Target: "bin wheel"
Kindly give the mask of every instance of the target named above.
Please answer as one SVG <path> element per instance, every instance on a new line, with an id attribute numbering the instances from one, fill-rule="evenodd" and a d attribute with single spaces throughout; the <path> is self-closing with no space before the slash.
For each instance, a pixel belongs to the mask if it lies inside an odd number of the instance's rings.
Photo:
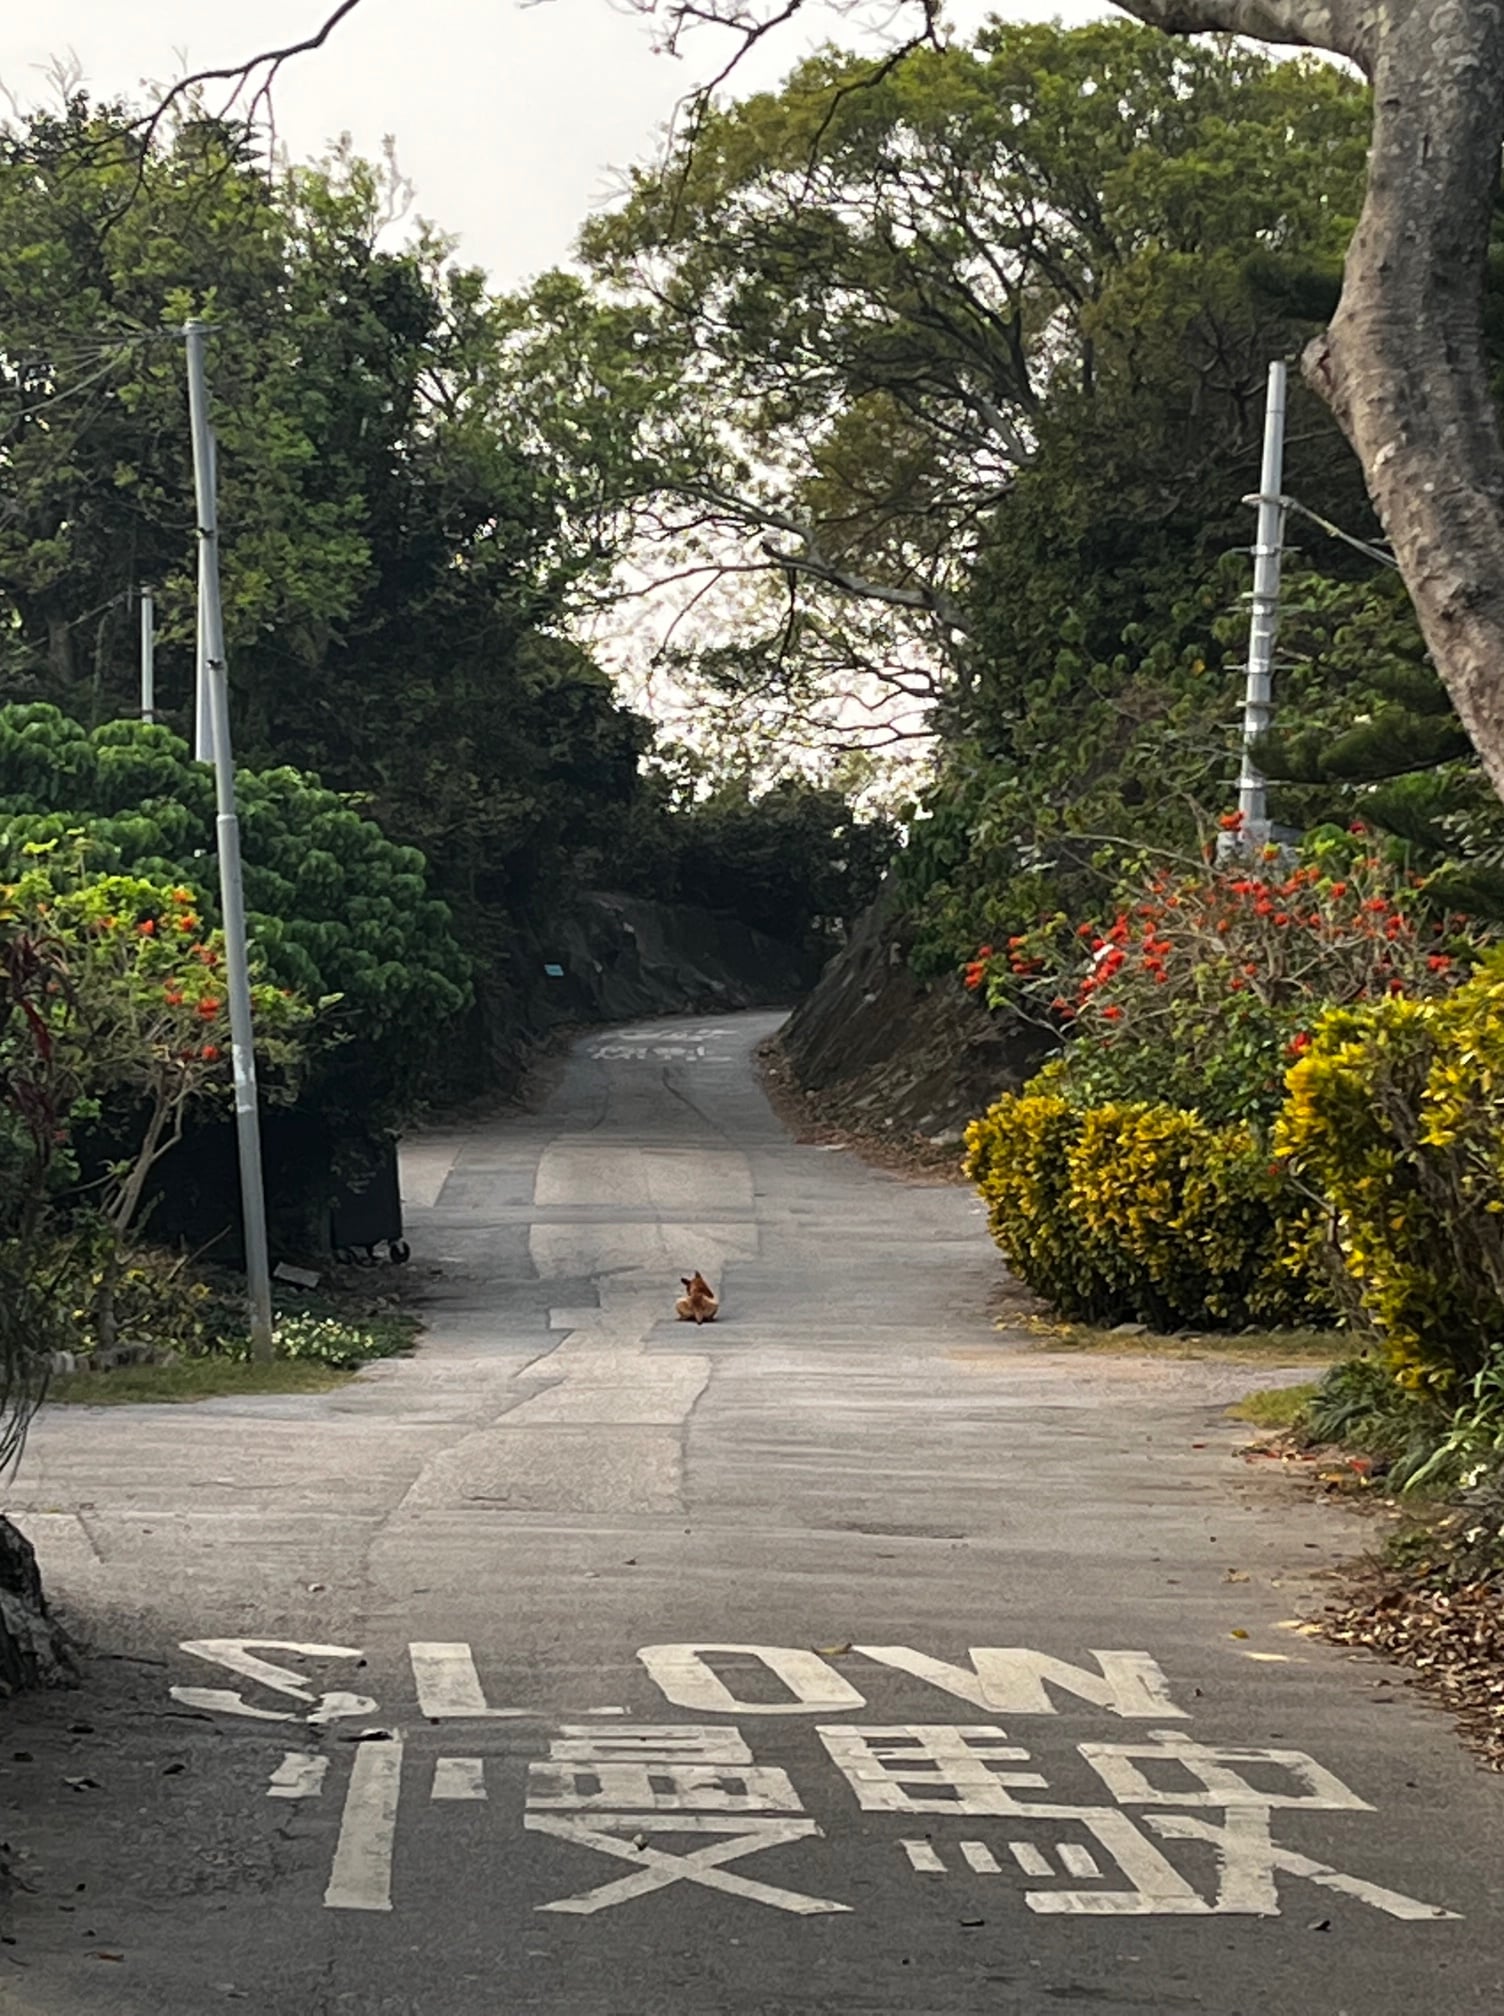
<path id="1" fill-rule="evenodd" d="M 388 1254 L 393 1265 L 405 1265 L 411 1258 L 411 1248 L 404 1239 L 399 1239 L 388 1242 Z"/>

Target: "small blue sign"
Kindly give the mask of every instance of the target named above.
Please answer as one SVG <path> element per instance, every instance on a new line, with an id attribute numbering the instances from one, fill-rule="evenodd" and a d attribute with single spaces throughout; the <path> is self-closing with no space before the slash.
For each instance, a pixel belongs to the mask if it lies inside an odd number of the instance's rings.
<path id="1" fill-rule="evenodd" d="M 546 976 L 553 978 L 559 978 L 564 977 L 564 968 L 558 964 L 546 963 L 544 969 Z"/>

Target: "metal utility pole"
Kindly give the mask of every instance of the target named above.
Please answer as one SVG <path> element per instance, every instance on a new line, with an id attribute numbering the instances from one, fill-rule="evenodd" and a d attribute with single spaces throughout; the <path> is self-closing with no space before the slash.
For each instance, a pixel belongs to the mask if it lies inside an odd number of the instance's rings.
<path id="1" fill-rule="evenodd" d="M 216 778 L 218 850 L 232 1046 L 234 1092 L 253 1360 L 270 1363 L 273 1353 L 271 1297 L 239 829 L 231 739 L 219 573 L 215 458 L 209 425 L 204 350 L 207 326 L 195 319 L 185 326 L 199 548 L 199 625 Z"/>
<path id="2" fill-rule="evenodd" d="M 1254 746 L 1269 727 L 1272 716 L 1272 668 L 1278 621 L 1285 504 L 1282 492 L 1287 373 L 1285 362 L 1273 362 L 1269 368 L 1260 489 L 1255 501 L 1258 509 L 1244 714 L 1243 751 L 1239 783 L 1242 842 L 1250 848 L 1265 845 L 1270 835 L 1265 780 L 1254 759 Z"/>
<path id="3" fill-rule="evenodd" d="M 205 633 L 205 612 L 208 598 L 205 585 L 205 572 L 209 559 L 208 549 L 201 539 L 199 546 L 195 673 L 194 731 L 194 755 L 196 760 L 207 763 L 215 761 L 212 718 L 211 682 L 209 672 L 209 656 Z M 217 444 L 211 428 L 208 433 L 209 481 L 212 494 L 217 498 Z M 217 538 L 213 559 L 217 571 Z"/>
<path id="4" fill-rule="evenodd" d="M 152 588 L 144 587 L 140 591 L 140 699 L 141 717 L 144 722 L 150 723 L 155 721 L 154 637 L 154 594 Z"/>

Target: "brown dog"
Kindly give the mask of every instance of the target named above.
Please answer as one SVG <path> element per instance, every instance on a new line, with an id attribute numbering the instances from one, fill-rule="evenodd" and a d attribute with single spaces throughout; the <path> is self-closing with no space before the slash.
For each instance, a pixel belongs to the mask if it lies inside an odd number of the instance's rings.
<path id="1" fill-rule="evenodd" d="M 676 1315 L 680 1321 L 692 1321 L 698 1325 L 715 1320 L 719 1306 L 717 1298 L 702 1274 L 696 1271 L 692 1277 L 680 1277 L 686 1293 L 676 1303 Z"/>

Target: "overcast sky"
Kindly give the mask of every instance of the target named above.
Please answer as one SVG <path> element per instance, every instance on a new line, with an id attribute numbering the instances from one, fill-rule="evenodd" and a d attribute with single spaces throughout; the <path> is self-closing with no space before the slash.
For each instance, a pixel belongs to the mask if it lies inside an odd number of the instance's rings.
<path id="1" fill-rule="evenodd" d="M 565 258 L 584 215 L 610 195 L 612 170 L 651 155 L 677 99 L 725 61 L 726 43 L 703 31 L 678 61 L 652 54 L 650 24 L 607 0 L 363 0 L 323 49 L 289 65 L 277 87 L 277 125 L 296 157 L 308 156 L 347 130 L 363 153 L 376 153 L 385 134 L 395 136 L 401 168 L 416 183 L 418 212 L 460 237 L 462 256 L 487 268 L 499 284 L 513 284 Z M 51 57 L 73 53 L 95 93 L 140 95 L 144 81 L 235 61 L 306 35 L 324 19 L 333 0 L 263 0 L 245 9 L 190 0 L 52 0 L 44 9 L 11 8 L 0 24 L 0 82 L 25 102 L 47 95 L 43 73 Z M 807 48 L 834 35 L 851 40 L 852 28 L 828 13 L 806 16 L 771 38 L 745 70 L 745 89 L 774 83 Z M 952 0 L 957 27 L 971 30 L 989 15 L 1077 22 L 1117 11 L 1095 1 Z"/>

